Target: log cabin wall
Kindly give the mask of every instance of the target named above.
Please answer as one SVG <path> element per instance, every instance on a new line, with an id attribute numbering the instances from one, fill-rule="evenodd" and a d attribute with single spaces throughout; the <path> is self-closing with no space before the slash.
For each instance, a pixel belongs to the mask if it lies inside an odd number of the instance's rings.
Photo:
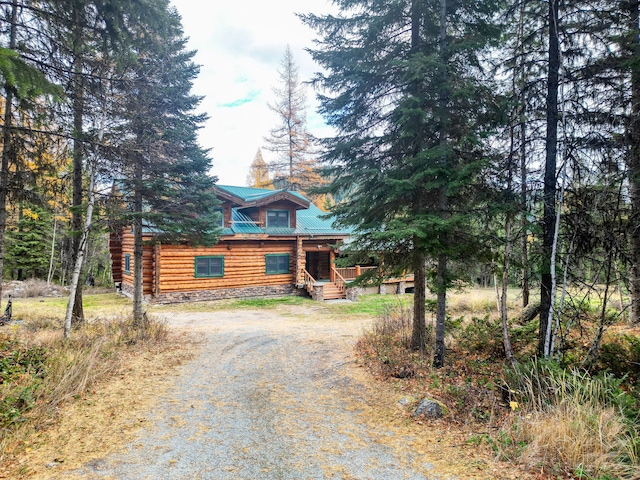
<path id="1" fill-rule="evenodd" d="M 112 268 L 112 279 L 114 283 L 121 283 L 123 280 L 123 263 L 122 240 L 121 232 L 117 233 L 111 232 L 109 238 L 109 250 Z"/>
<path id="2" fill-rule="evenodd" d="M 195 248 L 184 245 L 161 245 L 160 250 L 159 294 L 163 295 L 175 292 L 186 292 L 222 289 L 270 286 L 285 286 L 290 287 L 295 283 L 296 271 L 295 240 L 233 241 L 222 240 L 219 244 L 209 248 L 201 247 Z M 223 257 L 223 275 L 213 278 L 196 276 L 195 267 L 196 257 Z M 270 254 L 289 254 L 289 272 L 281 274 L 266 274 L 266 256 Z"/>
<path id="3" fill-rule="evenodd" d="M 122 286 L 123 290 L 129 293 L 133 291 L 134 254 L 134 237 L 130 228 L 125 228 L 122 233 L 122 256 L 121 260 L 122 280 Z M 155 291 L 154 279 L 155 263 L 154 246 L 145 244 L 143 247 L 143 295 L 153 295 Z M 129 272 L 125 268 L 127 255 L 129 255 L 130 267 Z M 145 243 L 149 241 L 151 237 L 147 235 L 142 237 Z"/>

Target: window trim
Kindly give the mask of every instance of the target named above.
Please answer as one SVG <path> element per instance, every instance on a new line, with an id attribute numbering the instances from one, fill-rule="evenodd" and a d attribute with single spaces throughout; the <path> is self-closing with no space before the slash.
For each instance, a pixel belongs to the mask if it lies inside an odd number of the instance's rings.
<path id="1" fill-rule="evenodd" d="M 290 210 L 274 209 L 268 209 L 266 212 L 266 218 L 267 228 L 291 228 L 291 214 Z M 273 226 L 269 224 L 269 213 L 272 212 L 276 212 L 278 213 L 283 212 L 287 214 L 287 223 L 286 227 L 284 226 Z"/>
<path id="2" fill-rule="evenodd" d="M 287 274 L 291 273 L 291 257 L 289 253 L 281 253 L 277 254 L 265 254 L 265 275 L 278 275 Z M 268 258 L 273 257 L 287 257 L 287 271 L 278 270 L 278 264 L 276 260 L 276 271 L 269 271 Z"/>
<path id="3" fill-rule="evenodd" d="M 126 253 L 124 257 L 124 273 L 127 274 L 131 274 L 131 255 L 130 253 Z"/>
<path id="4" fill-rule="evenodd" d="M 194 256 L 194 278 L 220 278 L 224 277 L 224 269 L 225 265 L 224 256 L 220 255 L 205 255 L 201 256 Z M 197 267 L 198 259 L 221 259 L 221 274 L 212 274 L 204 275 L 198 274 L 198 269 Z M 209 272 L 211 269 L 211 264 L 209 261 Z"/>

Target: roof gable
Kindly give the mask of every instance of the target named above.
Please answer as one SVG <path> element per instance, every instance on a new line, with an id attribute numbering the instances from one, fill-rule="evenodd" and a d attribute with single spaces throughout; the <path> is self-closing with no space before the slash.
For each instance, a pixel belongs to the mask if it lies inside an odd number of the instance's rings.
<path id="1" fill-rule="evenodd" d="M 256 188 L 215 185 L 216 192 L 220 197 L 230 201 L 240 208 L 257 207 L 264 206 L 277 201 L 287 201 L 291 203 L 298 209 L 307 209 L 311 203 L 309 200 L 297 192 L 282 190 L 275 190 Z"/>

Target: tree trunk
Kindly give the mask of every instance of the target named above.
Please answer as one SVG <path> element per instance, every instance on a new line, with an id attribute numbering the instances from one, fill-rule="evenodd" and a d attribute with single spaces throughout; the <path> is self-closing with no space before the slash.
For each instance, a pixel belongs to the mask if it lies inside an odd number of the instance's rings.
<path id="1" fill-rule="evenodd" d="M 1 300 L 3 279 L 5 250 L 5 238 L 7 211 L 6 212 L 9 180 L 9 163 L 13 148 L 12 141 L 12 108 L 14 93 L 12 88 L 5 82 L 5 93 L 6 91 L 5 103 L 2 156 L 0 167 L 0 298 Z M 18 0 L 13 0 L 12 7 L 12 14 L 10 32 L 10 43 L 9 48 L 15 49 L 16 47 Z"/>
<path id="2" fill-rule="evenodd" d="M 411 341 L 411 349 L 424 351 L 426 344 L 426 286 L 425 263 L 425 258 L 421 256 L 416 262 L 414 270 L 414 306 L 413 325 Z"/>
<path id="3" fill-rule="evenodd" d="M 71 225 L 73 233 L 72 254 L 74 266 L 78 264 L 77 258 L 81 249 L 81 235 L 83 227 L 82 215 L 83 193 L 82 185 L 83 177 L 83 164 L 84 152 L 83 133 L 84 111 L 84 84 L 82 68 L 82 32 L 80 7 L 76 6 L 74 10 L 75 32 L 72 84 L 73 120 L 74 129 L 73 150 L 72 211 L 72 220 Z M 77 325 L 84 323 L 84 318 L 82 292 L 82 282 L 77 285 L 75 300 L 73 306 L 72 324 Z"/>
<path id="4" fill-rule="evenodd" d="M 511 243 L 511 224 L 512 220 L 510 215 L 508 213 L 505 224 L 505 248 L 502 272 L 500 304 L 500 312 L 503 336 L 503 342 L 506 358 L 514 367 L 517 363 L 512 348 L 509 331 L 508 320 L 507 301 L 508 291 L 509 266 Z"/>
<path id="5" fill-rule="evenodd" d="M 445 345 L 444 341 L 445 333 L 446 307 L 446 277 L 448 257 L 444 254 L 439 254 L 437 261 L 437 276 L 436 280 L 437 298 L 436 328 L 435 335 L 435 344 L 433 366 L 439 369 L 445 365 Z M 441 89 L 439 93 L 439 113 L 442 117 L 442 124 L 439 142 L 444 148 L 447 142 L 447 132 L 445 119 L 448 115 L 447 106 L 448 95 L 447 84 L 448 80 L 446 71 L 447 59 L 447 0 L 440 0 L 440 18 L 439 53 L 442 71 L 442 78 Z M 442 217 L 446 217 L 448 210 L 448 199 L 445 188 L 441 186 L 439 194 L 439 204 Z M 438 242 L 442 251 L 447 242 L 446 234 L 441 234 Z M 443 167 L 447 167 L 448 160 L 444 154 L 441 162 Z"/>
<path id="6" fill-rule="evenodd" d="M 640 323 L 640 66 L 637 61 L 640 54 L 640 48 L 638 41 L 640 16 L 639 11 L 640 3 L 636 0 L 630 2 L 630 30 L 636 34 L 632 36 L 634 42 L 630 49 L 635 60 L 631 63 L 631 109 L 629 127 L 630 151 L 627 158 L 629 189 L 631 208 L 631 215 L 629 223 L 631 255 L 630 288 L 630 298 L 631 302 L 630 319 L 631 323 Z"/>
<path id="7" fill-rule="evenodd" d="M 135 215 L 134 220 L 134 278 L 133 301 L 133 319 L 135 327 L 142 327 L 144 324 L 144 317 L 142 305 L 143 299 L 143 233 L 142 229 L 143 225 L 142 218 L 143 199 L 142 196 L 142 182 L 143 168 L 141 159 L 139 157 L 135 164 L 134 211 Z"/>
<path id="8" fill-rule="evenodd" d="M 447 258 L 444 254 L 438 258 L 436 283 L 437 283 L 437 311 L 436 315 L 435 344 L 433 367 L 440 368 L 445 365 L 445 332 L 446 310 L 446 280 Z"/>
<path id="9" fill-rule="evenodd" d="M 57 228 L 57 217 L 54 210 L 54 219 L 53 234 L 51 250 L 48 275 L 47 278 L 47 284 L 49 285 L 52 280 L 54 269 L 54 262 L 55 248 Z"/>
<path id="10" fill-rule="evenodd" d="M 92 216 L 96 195 L 94 190 L 96 171 L 95 161 L 90 168 L 89 199 L 85 221 L 81 236 L 74 266 L 73 274 L 70 286 L 70 293 L 66 313 L 64 327 L 64 337 L 69 339 L 72 325 L 77 326 L 77 323 L 73 324 L 74 305 L 78 297 L 77 292 L 82 283 L 80 279 L 92 220 Z"/>
<path id="11" fill-rule="evenodd" d="M 528 246 L 528 197 L 526 153 L 526 122 L 524 116 L 524 104 L 525 100 L 523 91 L 521 96 L 520 135 L 520 171 L 521 185 L 520 189 L 521 217 L 521 234 L 522 238 L 521 255 L 522 268 L 521 272 L 522 278 L 521 288 L 522 294 L 522 308 L 528 307 L 530 300 L 529 271 Z"/>
<path id="12" fill-rule="evenodd" d="M 558 0 L 549 0 L 549 43 L 548 76 L 546 107 L 547 126 L 546 137 L 546 150 L 544 184 L 543 209 L 543 247 L 541 271 L 541 304 L 538 351 L 541 356 L 549 355 L 548 349 L 550 341 L 549 315 L 552 303 L 552 279 L 551 268 L 555 230 L 556 214 L 555 210 L 556 194 L 557 145 L 558 131 L 558 98 L 560 57 L 558 31 Z"/>

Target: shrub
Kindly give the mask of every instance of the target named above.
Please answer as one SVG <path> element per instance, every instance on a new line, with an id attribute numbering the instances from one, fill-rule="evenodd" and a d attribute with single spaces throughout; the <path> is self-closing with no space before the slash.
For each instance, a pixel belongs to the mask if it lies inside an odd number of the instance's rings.
<path id="1" fill-rule="evenodd" d="M 493 357 L 504 357 L 504 351 L 501 325 L 499 320 L 491 320 L 488 315 L 483 318 L 476 317 L 472 317 L 469 323 L 460 329 L 457 336 L 458 344 L 466 351 L 472 353 L 484 352 Z"/>
<path id="2" fill-rule="evenodd" d="M 633 335 L 624 334 L 620 335 L 616 335 L 603 342 L 600 353 L 599 362 L 599 367 L 610 372 L 618 377 L 622 377 L 626 376 L 633 382 L 640 380 L 640 338 Z"/>
<path id="3" fill-rule="evenodd" d="M 370 330 L 358 341 L 356 348 L 359 353 L 371 367 L 381 375 L 387 377 L 405 378 L 415 376 L 417 365 L 424 363 L 424 358 L 419 358 L 420 354 L 409 349 L 410 345 L 413 322 L 413 314 L 411 308 L 405 305 L 400 304 L 394 307 L 387 307 L 375 320 Z M 431 345 L 433 335 L 431 326 L 427 326 L 426 344 Z"/>

